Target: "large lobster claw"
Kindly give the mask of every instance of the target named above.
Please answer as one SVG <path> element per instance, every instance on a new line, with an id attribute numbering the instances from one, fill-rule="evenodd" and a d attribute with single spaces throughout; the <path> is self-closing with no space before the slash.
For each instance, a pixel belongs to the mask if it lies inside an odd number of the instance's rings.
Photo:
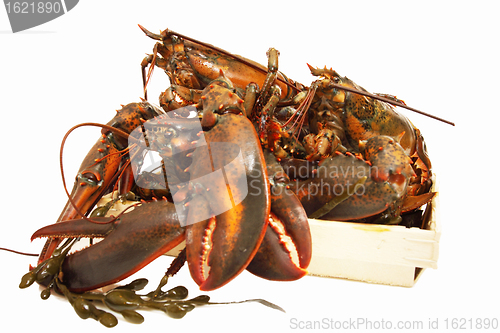
<path id="1" fill-rule="evenodd" d="M 332 205 L 332 209 L 322 212 L 320 217 L 324 219 L 345 221 L 366 218 L 386 211 L 399 213 L 401 203 L 404 199 L 409 180 L 414 174 L 410 164 L 410 160 L 399 143 L 390 137 L 380 135 L 369 139 L 364 145 L 364 158 L 356 157 L 352 154 L 340 154 L 323 160 L 319 165 L 314 176 L 304 181 L 297 181 L 292 184 L 308 215 L 312 215 L 324 209 L 337 199 L 343 197 L 336 205 Z"/>
<path id="2" fill-rule="evenodd" d="M 247 269 L 254 274 L 266 279 L 283 281 L 299 279 L 307 274 L 307 270 L 312 254 L 312 244 L 307 215 L 295 193 L 288 187 L 289 180 L 283 169 L 271 152 L 265 151 L 265 156 L 269 181 L 271 185 L 271 211 L 265 237 L 257 253 Z"/>
<path id="3" fill-rule="evenodd" d="M 92 219 L 101 223 L 92 223 L 82 219 L 71 220 L 47 226 L 35 232 L 31 239 L 42 237 L 105 237 L 104 240 L 83 250 L 70 255 L 65 258 L 62 268 L 63 275 L 62 280 L 69 289 L 75 292 L 82 292 L 118 282 L 139 270 L 158 257 L 179 244 L 184 238 L 184 228 L 180 226 L 174 204 L 161 200 L 141 204 L 132 211 L 122 215 L 115 221 L 108 217 L 96 217 Z"/>
<path id="4" fill-rule="evenodd" d="M 212 114 L 208 111 L 204 113 L 203 125 L 210 121 L 205 118 L 217 118 L 216 124 L 209 130 L 204 133 L 207 144 L 206 149 L 197 149 L 193 155 L 194 164 L 190 167 L 193 186 L 200 189 L 188 206 L 197 206 L 189 210 L 186 232 L 186 254 L 192 277 L 200 286 L 200 290 L 212 290 L 220 287 L 228 282 L 246 268 L 254 256 L 260 245 L 265 233 L 270 209 L 269 187 L 266 175 L 264 158 L 257 135 L 250 121 L 245 117 L 231 113 L 219 116 Z M 206 177 L 212 178 L 207 182 Z"/>

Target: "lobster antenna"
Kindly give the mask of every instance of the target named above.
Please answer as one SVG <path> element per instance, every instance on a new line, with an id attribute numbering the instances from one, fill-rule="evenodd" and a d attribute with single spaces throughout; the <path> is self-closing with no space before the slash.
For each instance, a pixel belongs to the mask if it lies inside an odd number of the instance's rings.
<path id="1" fill-rule="evenodd" d="M 396 101 L 392 99 L 377 95 L 372 94 L 368 92 L 359 90 L 352 88 L 332 83 L 335 88 L 340 89 L 358 94 L 382 101 L 392 105 L 407 109 L 414 112 L 428 117 L 445 123 L 450 125 L 455 126 L 455 123 L 425 112 L 419 110 L 408 106 L 405 104 Z"/>
<path id="2" fill-rule="evenodd" d="M 123 137 L 130 138 L 130 136 L 125 132 L 121 130 L 108 125 L 101 124 L 97 123 L 82 123 L 72 127 L 65 135 L 63 138 L 60 149 L 60 168 L 62 179 L 64 189 L 67 195 L 68 199 L 70 203 L 78 214 L 84 219 L 90 222 L 95 223 L 101 223 L 91 219 L 86 216 L 81 211 L 77 206 L 75 202 L 72 198 L 67 188 L 64 172 L 63 163 L 63 151 L 65 143 L 69 135 L 75 130 L 80 127 L 87 126 L 93 126 L 102 128 L 113 132 L 118 135 Z M 104 223 L 108 223 L 112 222 L 125 212 L 124 211 L 112 220 Z"/>
<path id="3" fill-rule="evenodd" d="M 366 92 L 336 84 L 331 84 L 336 88 L 369 97 L 388 103 L 395 106 L 401 107 L 436 120 L 443 122 L 450 125 L 455 126 L 453 122 L 444 119 L 419 110 L 385 97 L 376 95 Z M 227 56 L 234 58 L 248 66 L 263 73 L 267 73 L 267 70 L 262 68 L 242 57 L 233 54 L 210 44 L 202 42 L 190 37 L 175 32 L 168 29 L 164 31 L 166 36 L 171 35 L 175 35 L 181 38 L 215 50 Z M 152 33 L 140 25 L 139 26 L 142 31 L 150 38 L 163 41 L 163 31 L 161 35 Z M 292 88 L 298 91 L 298 88 L 281 78 L 277 77 L 278 80 Z"/>
<path id="4" fill-rule="evenodd" d="M 6 251 L 21 255 L 27 256 L 31 256 L 38 257 L 39 255 L 40 254 L 28 253 L 22 252 L 6 248 L 0 248 L 0 250 Z"/>

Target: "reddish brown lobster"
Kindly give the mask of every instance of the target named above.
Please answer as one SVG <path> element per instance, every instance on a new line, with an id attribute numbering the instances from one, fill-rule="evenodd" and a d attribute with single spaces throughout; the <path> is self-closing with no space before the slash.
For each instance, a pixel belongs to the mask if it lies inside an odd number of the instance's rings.
<path id="1" fill-rule="evenodd" d="M 50 237 L 40 256 L 38 266 L 23 285 L 27 286 L 35 280 L 66 293 L 81 293 L 117 282 L 133 274 L 185 240 L 186 247 L 166 275 L 172 275 L 186 259 L 193 278 L 202 290 L 213 290 L 229 282 L 245 269 L 263 278 L 275 280 L 293 280 L 304 276 L 312 255 L 308 217 L 376 223 L 399 223 L 405 213 L 413 211 L 431 200 L 431 166 L 421 134 L 404 116 L 396 112 L 392 105 L 406 106 L 394 97 L 370 94 L 350 80 L 332 70 L 311 68 L 312 74 L 321 78 L 308 87 L 293 81 L 278 71 L 278 53 L 274 48 L 268 51 L 269 64 L 267 68 L 251 61 L 168 30 L 154 34 L 141 27 L 147 36 L 157 40 L 153 54 L 146 57 L 142 63 L 145 89 L 155 67 L 164 69 L 172 84 L 160 97 L 161 109 L 145 101 L 125 105 L 107 125 L 102 125 L 102 135 L 83 160 L 68 202 L 56 223 L 36 231 L 32 238 Z M 143 200 L 119 215 L 107 217 L 98 209 L 91 213 L 102 196 L 113 191 Z M 67 248 L 57 249 L 64 238 L 105 237 L 103 241 L 68 256 Z M 161 162 L 147 166 L 146 159 L 154 152 Z M 137 306 L 146 301 L 130 295 Z"/>

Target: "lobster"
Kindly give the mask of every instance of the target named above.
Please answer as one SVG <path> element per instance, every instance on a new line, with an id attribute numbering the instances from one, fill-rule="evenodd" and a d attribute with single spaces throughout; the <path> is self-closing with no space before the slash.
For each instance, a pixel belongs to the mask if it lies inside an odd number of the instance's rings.
<path id="1" fill-rule="evenodd" d="M 202 291 L 221 288 L 245 269 L 260 277 L 273 280 L 294 280 L 306 275 L 312 253 L 308 217 L 381 223 L 399 223 L 403 213 L 415 210 L 431 200 L 431 166 L 421 134 L 404 116 L 396 112 L 391 105 L 407 107 L 394 97 L 370 94 L 350 80 L 339 76 L 335 71 L 310 68 L 313 75 L 322 77 L 309 87 L 293 81 L 278 71 L 278 51 L 269 49 L 267 67 L 207 44 L 168 30 L 155 34 L 140 26 L 147 36 L 157 41 L 153 52 L 141 62 L 145 98 L 140 102 L 124 105 L 107 125 L 102 125 L 102 135 L 83 160 L 67 203 L 56 223 L 39 229 L 31 238 L 48 237 L 37 266 L 23 278 L 22 288 L 35 281 L 66 294 L 84 293 L 119 281 L 131 275 L 184 241 L 185 248 L 165 275 L 172 276 L 186 260 L 192 277 Z M 99 207 L 88 217 L 102 196 L 113 191 L 141 200 L 116 216 L 106 216 Z M 147 102 L 147 86 L 154 68 L 164 69 L 172 85 L 160 95 L 160 108 Z M 80 237 L 104 237 L 101 242 L 69 255 L 66 244 L 58 248 L 64 238 L 74 239 Z M 146 171 L 145 159 L 153 151 L 162 159 L 153 169 Z M 145 303 L 134 294 L 135 306 Z"/>

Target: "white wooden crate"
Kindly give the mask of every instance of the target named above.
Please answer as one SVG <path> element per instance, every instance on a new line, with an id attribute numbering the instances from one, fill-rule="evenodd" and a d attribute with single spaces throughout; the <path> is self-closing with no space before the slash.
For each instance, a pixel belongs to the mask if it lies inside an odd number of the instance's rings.
<path id="1" fill-rule="evenodd" d="M 348 279 L 374 283 L 408 287 L 412 287 L 426 267 L 437 269 L 437 262 L 439 254 L 439 242 L 441 234 L 441 227 L 439 223 L 438 202 L 438 194 L 436 194 L 424 215 L 425 229 L 397 226 L 313 220 L 309 220 L 311 230 L 313 246 L 313 256 L 308 270 L 311 275 Z"/>

